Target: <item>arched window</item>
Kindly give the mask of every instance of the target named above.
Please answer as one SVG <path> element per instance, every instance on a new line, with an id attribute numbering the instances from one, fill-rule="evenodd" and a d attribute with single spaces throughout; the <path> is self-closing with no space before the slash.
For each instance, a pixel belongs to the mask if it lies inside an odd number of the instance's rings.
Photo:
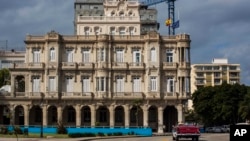
<path id="1" fill-rule="evenodd" d="M 156 62 L 157 60 L 156 55 L 157 57 L 156 53 L 156 49 L 154 48 L 153 47 L 150 51 L 150 58 L 151 62 Z"/>
<path id="2" fill-rule="evenodd" d="M 53 46 L 51 49 L 50 47 L 50 59 L 49 57 L 50 61 L 55 61 L 55 50 Z"/>

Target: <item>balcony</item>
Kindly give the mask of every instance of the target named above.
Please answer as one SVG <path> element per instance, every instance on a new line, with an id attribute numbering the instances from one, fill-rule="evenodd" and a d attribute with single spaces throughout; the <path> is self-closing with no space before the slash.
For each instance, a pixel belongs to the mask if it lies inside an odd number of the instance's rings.
<path id="1" fill-rule="evenodd" d="M 112 65 L 112 69 L 115 70 L 127 70 L 128 68 L 128 64 L 125 62 L 113 62 Z"/>
<path id="2" fill-rule="evenodd" d="M 163 62 L 163 70 L 176 70 L 177 68 L 177 63 L 175 62 Z"/>
<path id="3" fill-rule="evenodd" d="M 190 69 L 191 67 L 189 62 L 180 62 L 179 64 L 179 68 L 184 69 Z"/>
<path id="4" fill-rule="evenodd" d="M 146 98 L 149 99 L 159 99 L 160 97 L 160 93 L 158 92 L 149 92 L 146 94 Z"/>
<path id="5" fill-rule="evenodd" d="M 78 22 L 82 22 L 86 23 L 90 22 L 91 23 L 103 22 L 108 23 L 118 22 L 122 23 L 127 22 L 138 22 L 140 21 L 140 17 L 123 16 L 79 16 L 78 18 Z"/>
<path id="6" fill-rule="evenodd" d="M 75 70 L 77 65 L 77 63 L 73 62 L 62 62 L 62 70 Z"/>
<path id="7" fill-rule="evenodd" d="M 78 64 L 78 69 L 81 70 L 93 70 L 94 66 L 94 64 L 90 62 L 82 62 Z"/>
<path id="8" fill-rule="evenodd" d="M 95 68 L 98 69 L 107 69 L 111 68 L 111 67 L 110 63 L 104 62 L 99 62 L 95 64 Z"/>
<path id="9" fill-rule="evenodd" d="M 140 98 L 140 99 L 144 98 L 144 94 L 141 92 L 130 92 L 132 93 L 124 92 L 117 92 L 113 94 L 113 98 L 116 99 L 131 99 Z"/>
<path id="10" fill-rule="evenodd" d="M 93 94 L 90 92 L 63 92 L 62 95 L 62 99 L 92 99 L 93 98 Z"/>
<path id="11" fill-rule="evenodd" d="M 23 70 L 21 69 L 27 69 L 28 67 L 27 63 L 13 63 L 12 65 L 11 63 L 10 69 L 16 69 L 21 70 L 19 69 Z"/>
<path id="12" fill-rule="evenodd" d="M 29 63 L 28 66 L 30 70 L 43 70 L 44 68 L 44 63 Z"/>
<path id="13" fill-rule="evenodd" d="M 145 67 L 144 63 L 140 62 L 131 62 L 133 63 L 129 63 L 129 70 L 144 70 L 145 68 Z"/>

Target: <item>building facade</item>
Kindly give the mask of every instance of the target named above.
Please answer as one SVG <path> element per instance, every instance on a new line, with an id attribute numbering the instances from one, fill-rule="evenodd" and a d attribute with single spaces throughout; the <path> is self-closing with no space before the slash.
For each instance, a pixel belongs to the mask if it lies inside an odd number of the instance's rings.
<path id="1" fill-rule="evenodd" d="M 149 31 L 145 34 L 141 34 L 141 23 L 139 14 L 140 4 L 136 1 L 118 0 L 108 0 L 103 2 L 104 10 L 103 19 L 96 19 L 92 16 L 86 17 L 79 15 L 75 23 L 76 29 L 76 35 L 62 35 L 54 31 L 49 32 L 42 36 L 27 35 L 25 40 L 26 48 L 26 54 L 25 63 L 21 64 L 15 64 L 10 68 L 11 72 L 11 92 L 9 96 L 2 97 L 0 108 L 4 112 L 0 114 L 3 119 L 1 124 L 6 124 L 12 122 L 18 125 L 38 125 L 42 123 L 45 126 L 55 125 L 60 121 L 66 126 L 108 126 L 112 127 L 119 126 L 127 127 L 132 126 L 139 126 L 150 127 L 156 132 L 171 131 L 172 125 L 185 121 L 184 117 L 184 113 L 190 93 L 190 35 L 184 34 L 169 36 L 162 36 L 155 31 Z M 123 11 L 124 15 L 118 15 L 114 17 L 110 17 L 113 11 L 116 15 L 119 11 Z M 130 20 L 130 11 L 134 17 Z M 7 118 L 8 113 L 12 115 L 11 118 Z M 133 34 L 131 34 L 131 29 L 133 29 Z"/>
<path id="2" fill-rule="evenodd" d="M 232 64 L 228 63 L 228 59 L 222 58 L 214 58 L 212 61 L 212 63 L 202 64 L 192 64 L 191 67 L 191 93 L 195 92 L 199 87 L 212 86 L 220 85 L 224 82 L 226 82 L 229 84 L 241 83 L 240 82 L 240 64 Z M 192 104 L 191 100 L 189 103 L 189 108 L 191 108 Z"/>
<path id="3" fill-rule="evenodd" d="M 4 50 L 0 50 L 0 69 L 6 68 L 10 68 L 11 67 L 13 63 L 24 63 L 25 59 L 25 51 L 17 51 L 13 50 L 9 51 Z"/>

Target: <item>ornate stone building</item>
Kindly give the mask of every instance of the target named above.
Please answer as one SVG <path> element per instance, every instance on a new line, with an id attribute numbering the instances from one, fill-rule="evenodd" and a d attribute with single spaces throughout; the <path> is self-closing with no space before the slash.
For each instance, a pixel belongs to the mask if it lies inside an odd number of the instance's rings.
<path id="1" fill-rule="evenodd" d="M 54 31 L 41 36 L 27 35 L 25 40 L 26 46 L 26 54 L 25 63 L 21 64 L 14 64 L 11 68 L 11 86 L 12 90 L 10 95 L 1 97 L 1 102 L 0 109 L 5 112 L 0 113 L 0 117 L 5 120 L 0 120 L 1 124 L 7 124 L 12 121 L 16 124 L 23 125 L 38 125 L 42 123 L 45 126 L 56 125 L 58 121 L 62 121 L 65 126 L 121 126 L 125 127 L 134 126 L 149 126 L 155 131 L 160 133 L 171 130 L 172 125 L 178 122 L 184 122 L 184 113 L 190 93 L 190 35 L 184 34 L 169 36 L 162 36 L 154 30 L 149 30 L 143 34 L 141 32 L 141 24 L 139 12 L 140 5 L 137 1 L 115 0 L 108 0 L 103 3 L 104 14 L 100 17 L 88 16 L 79 15 L 75 22 L 76 31 L 77 35 L 62 35 Z M 11 118 L 7 118 L 7 113 L 11 113 Z"/>

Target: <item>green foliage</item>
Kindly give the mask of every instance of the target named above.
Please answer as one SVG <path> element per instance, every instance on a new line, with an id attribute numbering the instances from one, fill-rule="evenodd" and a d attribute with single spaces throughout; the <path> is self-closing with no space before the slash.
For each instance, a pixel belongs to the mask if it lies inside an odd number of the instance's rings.
<path id="1" fill-rule="evenodd" d="M 225 83 L 221 84 L 223 85 L 212 87 L 211 86 L 207 87 L 201 88 L 194 92 L 192 96 L 193 101 L 194 111 L 197 115 L 201 117 L 202 122 L 206 125 L 216 125 L 229 124 L 233 124 L 238 122 L 243 121 L 243 120 L 238 111 L 239 111 L 240 107 L 240 103 L 244 100 L 244 97 L 247 93 L 247 87 L 243 85 L 236 84 L 232 85 Z"/>
<path id="2" fill-rule="evenodd" d="M 10 85 L 10 73 L 8 69 L 4 68 L 5 69 L 1 69 L 0 72 L 0 87 L 2 87 L 4 85 Z"/>
<path id="3" fill-rule="evenodd" d="M 0 128 L 0 134 L 8 134 L 9 132 L 7 127 L 3 126 Z"/>
<path id="4" fill-rule="evenodd" d="M 248 87 L 248 91 L 247 95 L 245 95 L 244 99 L 241 103 L 240 101 L 240 106 L 239 113 L 242 118 L 247 120 L 250 121 L 250 87 Z"/>
<path id="5" fill-rule="evenodd" d="M 17 134 L 23 134 L 23 132 L 20 127 L 16 126 L 14 128 L 14 133 Z"/>

